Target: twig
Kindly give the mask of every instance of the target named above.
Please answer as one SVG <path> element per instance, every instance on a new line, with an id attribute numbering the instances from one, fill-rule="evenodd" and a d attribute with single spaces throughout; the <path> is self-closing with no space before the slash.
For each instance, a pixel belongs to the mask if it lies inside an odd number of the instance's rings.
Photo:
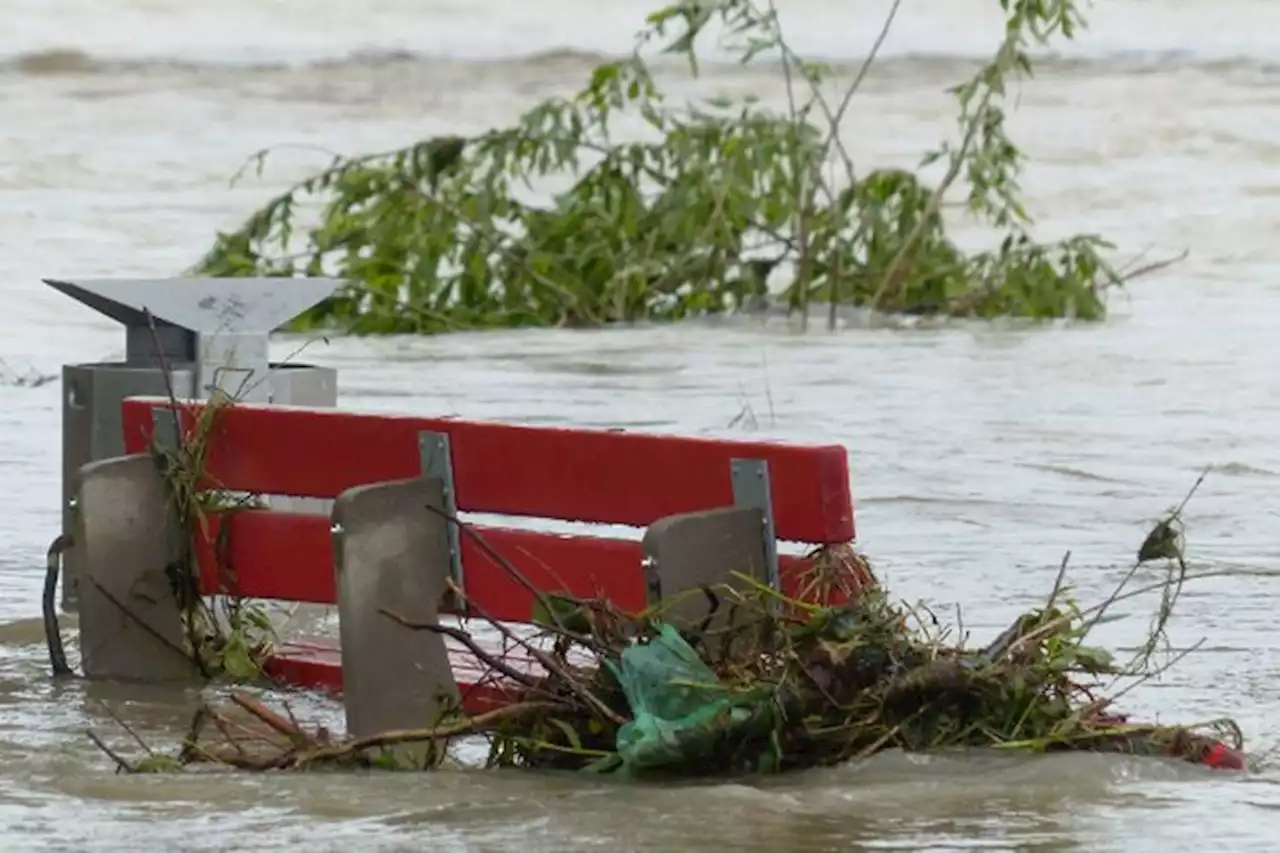
<path id="1" fill-rule="evenodd" d="M 1057 599 L 1061 593 L 1064 585 L 1067 569 L 1072 552 L 1068 549 L 1062 558 L 1059 570 L 1056 576 L 1055 581 L 1045 606 L 1046 611 L 1052 608 Z"/>
<path id="2" fill-rule="evenodd" d="M 301 745 L 307 743 L 310 739 L 296 726 L 289 721 L 269 709 L 259 701 L 243 693 L 237 691 L 232 693 L 230 697 L 235 704 L 255 717 L 277 732 L 287 737 L 296 744 Z"/>
<path id="3" fill-rule="evenodd" d="M 392 730 L 358 739 L 347 744 L 324 748 L 306 756 L 300 756 L 302 763 L 307 763 L 344 757 L 371 748 L 426 741 L 432 741 L 480 732 L 510 719 L 532 713 L 546 711 L 561 707 L 556 702 L 532 701 L 509 705 L 478 715 L 423 729 Z"/>
<path id="4" fill-rule="evenodd" d="M 285 700 L 281 700 L 281 705 L 288 717 L 290 723 L 296 731 L 302 732 L 302 725 L 294 713 L 289 703 Z"/>
<path id="5" fill-rule="evenodd" d="M 212 720 L 229 744 L 241 755 L 245 755 L 245 752 L 238 740 L 230 731 L 228 721 L 221 714 L 214 712 L 212 716 Z"/>
<path id="6" fill-rule="evenodd" d="M 1098 605 L 1080 611 L 1079 616 L 1095 615 L 1117 603 L 1168 587 L 1171 582 L 1167 579 L 1162 581 L 1146 585 L 1114 595 Z M 1065 614 L 1048 622 L 1018 640 L 1022 645 L 1051 634 L 1069 624 L 1073 616 L 1069 614 Z M 1209 579 L 1216 577 L 1238 577 L 1243 573 L 1237 569 L 1222 569 L 1193 573 L 1187 573 L 1183 579 L 1184 581 Z"/>
<path id="7" fill-rule="evenodd" d="M 86 734 L 91 741 L 105 754 L 114 761 L 118 772 L 122 771 L 129 774 L 135 773 L 136 769 L 131 763 L 122 757 L 105 744 L 97 734 L 90 729 L 86 729 Z"/>
<path id="8" fill-rule="evenodd" d="M 268 735 L 280 734 L 273 729 L 265 731 L 251 727 L 248 720 L 242 721 L 227 717 L 215 710 L 213 718 L 220 730 L 228 740 L 239 748 L 238 742 L 243 741 L 263 743 L 277 750 L 287 750 L 297 746 L 296 742 L 287 736 L 281 735 L 286 738 L 284 744 Z M 239 737 L 231 733 L 230 729 L 235 729 L 242 733 Z"/>
<path id="9" fill-rule="evenodd" d="M 797 202 L 797 208 L 794 213 L 794 225 L 798 247 L 798 258 L 795 285 L 801 313 L 802 330 L 808 327 L 808 293 L 809 289 L 808 274 L 811 250 L 808 227 L 805 214 L 808 208 L 809 180 L 812 164 L 801 160 L 802 148 L 798 146 L 791 146 L 791 162 Z M 794 128 L 798 124 L 798 113 L 792 76 L 792 66 L 793 58 L 789 55 L 777 16 L 777 11 L 773 0 L 769 0 L 769 17 L 777 35 L 777 39 L 784 51 L 782 68 L 790 122 Z"/>
<path id="10" fill-rule="evenodd" d="M 193 762 L 193 753 L 197 751 L 204 752 L 199 745 L 199 737 L 206 721 L 212 717 L 217 723 L 217 716 L 205 705 L 201 705 L 197 709 L 188 728 L 188 732 L 178 756 L 178 760 L 184 764 Z M 239 750 L 238 744 L 234 744 L 224 728 L 223 733 L 228 736 L 228 740 Z"/>
<path id="11" fill-rule="evenodd" d="M 1168 526 L 1180 520 L 1183 512 L 1191 499 L 1195 494 L 1206 478 L 1209 471 L 1205 470 L 1200 474 L 1174 510 L 1161 520 L 1160 524 Z M 1119 594 L 1128 584 L 1136 574 L 1142 564 L 1142 560 L 1136 560 L 1116 587 L 1111 598 Z M 1086 633 L 1098 623 L 1110 607 L 1111 599 L 1100 603 L 1093 619 L 1084 626 Z M 1185 575 L 1185 565 L 1182 573 Z"/>
<path id="12" fill-rule="evenodd" d="M 1131 683 L 1115 693 L 1109 693 L 1107 703 L 1112 704 L 1118 701 L 1122 697 L 1146 682 L 1163 675 L 1188 656 L 1203 647 L 1206 641 L 1202 638 L 1191 646 L 1182 650 L 1158 667 L 1148 672 L 1143 673 L 1135 678 Z M 1119 677 L 1113 681 L 1113 686 L 1119 679 Z"/>
<path id="13" fill-rule="evenodd" d="M 851 84 L 846 90 L 836 111 L 834 117 L 830 119 L 830 134 L 823 145 L 824 159 L 831 144 L 835 141 L 845 163 L 848 179 L 851 185 L 856 183 L 855 169 L 852 159 L 839 141 L 839 125 L 848 109 L 855 94 L 859 90 L 885 41 L 895 19 L 902 0 L 893 0 L 892 6 L 870 51 Z"/>
<path id="14" fill-rule="evenodd" d="M 182 407 L 176 394 L 169 359 L 160 341 L 154 316 L 145 305 L 143 311 L 151 337 L 153 352 L 163 378 L 173 422 L 175 447 L 171 449 L 180 466 L 188 461 L 189 455 L 183 433 Z M 202 602 L 198 592 L 193 597 L 188 589 L 183 591 L 185 612 L 183 621 L 192 651 L 189 657 L 205 680 L 209 680 L 213 677 L 200 653 L 200 645 L 192 612 Z M 181 537 L 179 560 L 189 585 L 195 586 L 194 551 L 192 540 L 193 531 L 183 531 L 187 534 Z M 177 496 L 173 494 L 172 481 L 166 476 L 172 502 L 180 516 L 187 515 L 186 507 L 179 506 Z M 152 439 L 153 446 L 160 446 L 154 433 Z M 183 517 L 182 521 L 185 525 L 189 520 Z"/>
<path id="15" fill-rule="evenodd" d="M 1189 250 L 1184 250 L 1179 255 L 1148 263 L 1131 270 L 1117 270 L 1117 277 L 1121 280 L 1127 282 L 1172 266 L 1185 260 L 1189 255 Z"/>
<path id="16" fill-rule="evenodd" d="M 1064 614 L 1045 622 L 999 651 L 992 659 L 993 664 L 1006 655 L 1012 648 L 1024 646 L 1060 630 L 1076 618 L 1084 619 L 1081 634 L 1088 634 L 1114 604 L 1150 592 L 1169 588 L 1175 584 L 1180 589 L 1186 580 L 1238 574 L 1235 570 L 1208 571 L 1193 575 L 1188 572 L 1185 562 L 1180 560 L 1181 570 L 1176 579 L 1167 578 L 1158 583 L 1143 586 L 1135 590 L 1126 589 L 1143 563 L 1136 560 L 1108 598 L 1098 604 L 1077 613 Z M 1159 523 L 1167 525 L 1179 520 L 1183 511 L 1208 474 L 1206 470 L 1201 473 L 1176 508 Z"/>
<path id="17" fill-rule="evenodd" d="M 179 446 L 174 448 L 175 452 L 181 452 L 183 443 L 181 413 L 179 403 L 173 383 L 171 369 L 167 354 L 160 342 L 154 315 L 144 305 L 143 312 L 151 337 L 153 348 L 153 352 L 165 383 L 166 394 L 170 403 L 174 423 L 175 437 Z"/>
<path id="18" fill-rule="evenodd" d="M 619 726 L 627 723 L 626 719 L 620 716 L 574 678 L 549 655 L 539 649 L 526 639 L 518 636 L 506 625 L 490 616 L 475 602 L 467 598 L 464 592 L 449 580 L 448 584 L 456 595 L 476 610 L 478 615 L 515 644 L 523 648 L 540 664 L 549 672 L 559 677 L 567 688 L 608 720 Z M 565 631 L 568 636 L 577 637 L 571 632 Z M 548 608 L 548 612 L 554 616 L 554 612 Z"/>
<path id="19" fill-rule="evenodd" d="M 1171 522 L 1180 518 L 1183 512 L 1191 499 L 1202 485 L 1208 474 L 1208 469 L 1205 469 L 1198 477 L 1181 501 L 1168 517 L 1167 521 Z"/>
<path id="20" fill-rule="evenodd" d="M 97 701 L 110 717 L 146 752 L 151 756 L 155 756 L 154 750 L 137 734 L 135 730 L 131 727 L 102 699 Z"/>
<path id="21" fill-rule="evenodd" d="M 964 165 L 966 156 L 982 123 L 973 119 L 968 127 L 960 148 L 953 156 L 947 172 L 927 202 L 923 213 L 890 263 L 879 286 L 871 299 L 870 306 L 873 310 L 879 309 L 882 299 L 890 287 L 897 285 L 900 271 L 933 219 L 937 215 L 944 195 L 958 177 Z M 984 93 L 974 115 L 980 115 L 995 94 L 989 87 Z"/>
<path id="22" fill-rule="evenodd" d="M 537 688 L 538 680 L 527 673 L 520 672 L 480 647 L 472 637 L 465 631 L 434 623 L 416 622 L 388 608 L 380 607 L 378 612 L 410 630 L 423 630 L 450 637 L 461 643 L 485 665 L 529 689 Z"/>
<path id="23" fill-rule="evenodd" d="M 561 706 L 555 702 L 531 701 L 509 705 L 471 717 L 425 729 L 393 730 L 359 739 L 351 744 L 352 748 L 358 750 L 375 747 L 392 745 L 420 740 L 430 740 L 456 736 L 485 730 L 509 719 L 537 712 L 549 711 Z"/>

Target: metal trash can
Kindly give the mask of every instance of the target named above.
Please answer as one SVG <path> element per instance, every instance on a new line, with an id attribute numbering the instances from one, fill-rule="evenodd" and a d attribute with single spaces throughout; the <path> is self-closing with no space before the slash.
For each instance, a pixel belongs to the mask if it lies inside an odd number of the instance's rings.
<path id="1" fill-rule="evenodd" d="M 120 404 L 125 397 L 143 395 L 206 399 L 217 388 L 243 401 L 324 407 L 337 406 L 337 373 L 334 369 L 294 363 L 269 362 L 270 333 L 330 295 L 343 283 L 339 280 L 311 278 L 218 278 L 214 279 L 107 279 L 68 281 L 46 279 L 44 283 L 124 325 L 126 337 L 125 361 L 64 365 L 62 371 L 63 410 L 62 463 L 62 531 L 69 536 L 75 527 L 73 500 L 80 468 L 88 462 L 124 455 Z M 76 610 L 81 570 L 74 542 L 63 554 L 63 610 Z"/>

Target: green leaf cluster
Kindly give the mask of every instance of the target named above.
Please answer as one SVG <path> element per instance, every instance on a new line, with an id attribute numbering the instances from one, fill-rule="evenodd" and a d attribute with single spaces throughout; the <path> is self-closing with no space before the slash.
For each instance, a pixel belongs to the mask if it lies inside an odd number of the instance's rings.
<path id="1" fill-rule="evenodd" d="M 957 135 L 924 157 L 921 166 L 946 166 L 937 185 L 899 168 L 858 171 L 837 133 L 864 74 L 847 88 L 838 104 L 827 97 L 833 69 L 801 58 L 788 46 L 776 10 L 755 0 L 680 0 L 649 15 L 631 56 L 599 65 L 577 95 L 540 102 L 511 125 L 471 137 L 442 136 L 383 153 L 341 159 L 267 203 L 235 231 L 221 234 L 193 272 L 214 276 L 336 275 L 349 283 L 295 322 L 299 329 L 331 328 L 360 333 L 432 333 L 452 330 L 531 326 L 585 326 L 682 318 L 780 305 L 807 318 L 813 304 L 844 305 L 917 315 L 1102 319 L 1105 291 L 1124 280 L 1103 257 L 1110 244 L 1092 233 L 1046 244 L 1032 239 L 1030 218 L 1019 197 L 1024 154 L 1006 133 L 1006 91 L 1031 73 L 1030 48 L 1073 35 L 1085 24 L 1073 0 L 1000 0 L 1006 23 L 993 58 L 951 91 L 959 110 Z M 655 83 L 648 53 L 682 56 L 694 76 L 711 27 L 741 62 L 779 62 L 790 97 L 785 110 L 772 109 L 752 99 L 673 105 Z M 997 233 L 989 251 L 964 252 L 948 237 L 943 204 L 958 204 Z M 613 131 L 623 117 L 643 128 L 642 138 L 621 138 Z M 550 195 L 537 189 L 550 181 L 568 185 Z"/>

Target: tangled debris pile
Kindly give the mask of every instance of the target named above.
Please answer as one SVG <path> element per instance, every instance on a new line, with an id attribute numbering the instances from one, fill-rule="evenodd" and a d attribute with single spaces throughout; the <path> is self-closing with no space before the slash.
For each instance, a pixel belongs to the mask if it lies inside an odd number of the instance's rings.
<path id="1" fill-rule="evenodd" d="M 257 724 L 256 731 L 222 711 L 204 710 L 177 760 L 160 764 L 218 763 L 253 770 L 335 767 L 435 767 L 445 760 L 452 739 L 480 735 L 491 743 L 487 765 L 570 770 L 644 777 L 768 773 L 836 764 L 892 748 L 921 751 L 982 747 L 1040 752 L 1080 750 L 1174 757 L 1218 767 L 1243 768 L 1241 731 L 1228 719 L 1191 726 L 1136 725 L 1110 711 L 1116 683 L 1125 678 L 1137 682 L 1156 676 L 1179 658 L 1156 665 L 1152 660 L 1188 571 L 1181 552 L 1181 506 L 1154 529 L 1130 572 L 1106 601 L 1084 610 L 1071 601 L 1065 583 L 1066 559 L 1045 605 L 1026 613 L 982 648 L 968 649 L 925 610 L 892 602 L 863 558 L 848 548 L 825 549 L 812 563 L 815 582 L 838 585 L 835 604 L 809 604 L 740 576 L 733 585 L 699 590 L 708 602 L 708 617 L 693 627 L 662 618 L 672 602 L 664 601 L 640 616 L 623 613 L 605 601 L 543 597 L 541 623 L 551 650 L 535 652 L 546 673 L 536 677 L 512 669 L 493 675 L 521 683 L 521 701 L 474 717 L 455 713 L 427 728 L 346 741 L 307 728 L 240 692 L 231 698 Z M 1106 651 L 1085 642 L 1112 604 L 1146 593 L 1164 593 L 1149 641 L 1130 664 L 1121 665 Z M 1133 584 L 1138 568 L 1152 559 L 1165 560 L 1169 572 L 1157 582 Z"/>

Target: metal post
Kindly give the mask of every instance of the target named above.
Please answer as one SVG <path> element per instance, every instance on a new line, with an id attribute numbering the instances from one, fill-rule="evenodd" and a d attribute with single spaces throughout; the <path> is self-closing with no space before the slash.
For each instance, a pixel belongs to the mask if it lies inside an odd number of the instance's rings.
<path id="1" fill-rule="evenodd" d="M 181 449 L 182 445 L 179 423 L 181 412 L 162 406 L 153 406 L 151 410 L 153 429 L 153 440 L 160 448 L 176 453 Z"/>
<path id="2" fill-rule="evenodd" d="M 780 590 L 780 574 L 771 497 L 771 486 L 767 461 L 758 459 L 733 459 L 730 464 L 735 505 L 741 507 L 751 507 L 761 511 L 763 518 L 761 534 L 764 545 L 766 580 L 773 589 Z"/>
<path id="3" fill-rule="evenodd" d="M 465 590 L 459 527 L 453 520 L 457 518 L 457 505 L 450 442 L 448 434 L 423 430 L 419 435 L 420 469 L 422 476 L 427 479 L 438 478 L 443 484 L 444 512 L 449 515 L 447 532 L 451 579 L 459 588 Z"/>
<path id="4" fill-rule="evenodd" d="M 332 519 L 347 732 L 356 738 L 388 730 L 432 725 L 442 709 L 456 705 L 460 696 L 442 634 L 420 627 L 438 625 L 438 606 L 446 587 L 448 568 L 445 519 L 423 508 L 443 509 L 443 484 L 439 478 L 417 478 L 352 487 L 336 499 Z M 418 627 L 401 624 L 401 618 Z"/>
<path id="5" fill-rule="evenodd" d="M 726 627 L 733 611 L 731 607 L 712 611 L 705 597 L 699 596 L 677 599 L 684 592 L 702 587 L 742 586 L 736 575 L 745 575 L 779 590 L 780 582 L 768 467 L 763 459 L 732 459 L 730 471 L 735 505 L 664 517 L 649 525 L 643 537 L 641 565 L 649 604 L 665 598 L 671 600 L 663 612 L 663 618 L 689 627 L 701 625 L 708 631 Z"/>

